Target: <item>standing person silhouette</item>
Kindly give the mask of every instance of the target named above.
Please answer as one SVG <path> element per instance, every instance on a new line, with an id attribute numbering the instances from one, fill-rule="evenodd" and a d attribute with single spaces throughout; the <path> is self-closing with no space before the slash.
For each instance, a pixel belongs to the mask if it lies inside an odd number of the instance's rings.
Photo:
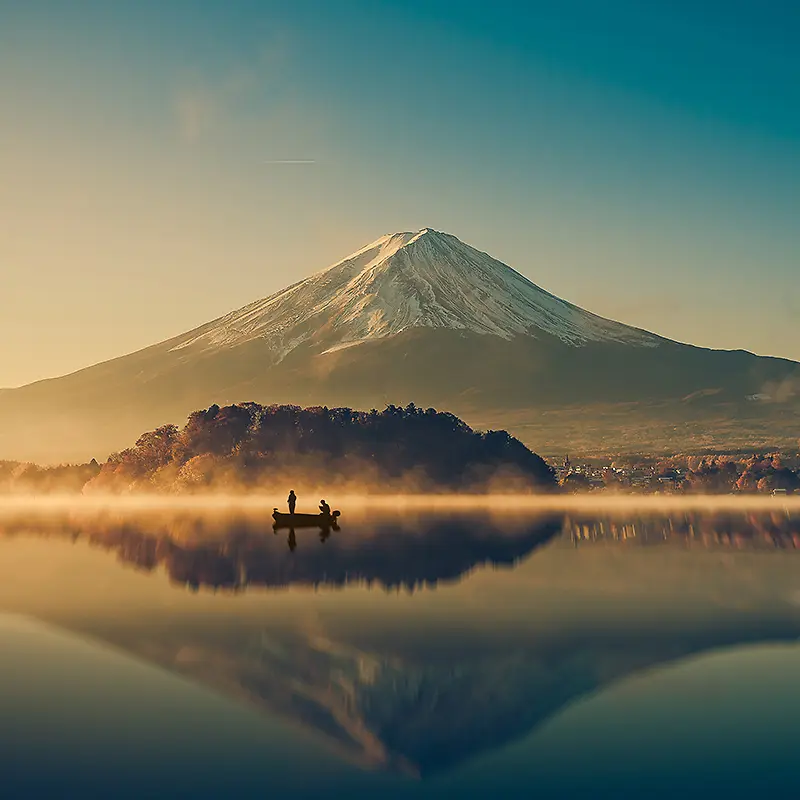
<path id="1" fill-rule="evenodd" d="M 294 490 L 290 490 L 287 500 L 288 504 L 289 512 L 292 516 L 295 512 L 297 498 L 295 494 Z"/>

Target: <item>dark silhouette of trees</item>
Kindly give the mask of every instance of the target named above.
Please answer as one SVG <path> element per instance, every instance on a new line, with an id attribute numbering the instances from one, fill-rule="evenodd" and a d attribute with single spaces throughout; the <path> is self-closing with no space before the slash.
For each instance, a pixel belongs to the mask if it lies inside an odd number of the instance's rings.
<path id="1" fill-rule="evenodd" d="M 387 406 L 384 411 L 359 412 L 349 408 L 308 407 L 245 403 L 223 407 L 215 405 L 192 413 L 181 431 L 171 424 L 143 434 L 134 447 L 111 456 L 89 488 L 108 490 L 158 488 L 186 490 L 208 486 L 251 487 L 271 478 L 315 475 L 328 484 L 355 483 L 420 490 L 464 490 L 486 487 L 494 481 L 503 484 L 492 488 L 543 489 L 555 486 L 554 472 L 546 462 L 505 431 L 476 432 L 455 415 L 430 408 Z"/>
<path id="2" fill-rule="evenodd" d="M 784 489 L 788 492 L 800 491 L 800 472 L 788 466 L 792 461 L 796 467 L 800 456 L 789 456 L 787 462 L 781 454 L 758 454 L 738 455 L 677 455 L 659 462 L 656 468 L 659 475 L 675 474 L 678 469 L 684 479 L 682 485 L 684 491 L 692 493 L 717 494 L 722 493 L 747 493 L 768 492 L 774 489 Z"/>
<path id="3" fill-rule="evenodd" d="M 718 462 L 711 461 L 701 463 L 695 471 L 690 472 L 687 476 L 686 491 L 694 493 L 714 494 L 730 492 L 737 482 L 738 474 L 736 463 L 729 461 Z"/>
<path id="4" fill-rule="evenodd" d="M 115 553 L 121 561 L 147 574 L 161 567 L 173 583 L 195 590 L 200 588 L 240 592 L 249 587 L 340 586 L 363 582 L 391 589 L 402 587 L 410 590 L 457 580 L 479 565 L 512 566 L 552 540 L 561 532 L 562 520 L 559 516 L 538 517 L 526 521 L 484 520 L 478 525 L 471 515 L 433 515 L 405 520 L 396 515 L 349 522 L 346 534 L 328 530 L 325 536 L 292 531 L 275 538 L 271 533 L 271 519 L 252 515 L 225 516 L 217 519 L 192 515 L 127 517 L 123 520 L 106 517 L 67 520 L 58 518 L 0 520 L 0 536 L 17 534 L 64 535 L 85 540 L 99 548 Z"/>
<path id="5" fill-rule="evenodd" d="M 793 492 L 800 489 L 800 476 L 786 468 L 779 468 L 771 471 L 760 479 L 757 484 L 758 491 L 769 491 L 777 489 L 789 492 Z"/>
<path id="6" fill-rule="evenodd" d="M 586 476 L 580 473 L 574 472 L 565 476 L 562 482 L 562 487 L 566 490 L 574 493 L 590 491 L 593 488 L 591 480 Z"/>

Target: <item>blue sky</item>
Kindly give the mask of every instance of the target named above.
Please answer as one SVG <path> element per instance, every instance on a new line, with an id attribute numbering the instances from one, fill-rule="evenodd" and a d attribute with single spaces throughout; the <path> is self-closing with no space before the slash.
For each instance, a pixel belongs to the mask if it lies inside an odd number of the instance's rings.
<path id="1" fill-rule="evenodd" d="M 538 2 L 342 1 L 114 2 L 37 0 L 27 3 L 0 1 L 0 306 L 0 336 L 25 343 L 0 362 L 0 387 L 58 374 L 153 343 L 264 295 L 328 264 L 384 233 L 428 226 L 447 231 L 503 260 L 548 290 L 594 311 L 686 342 L 800 358 L 800 234 L 795 220 L 800 202 L 800 61 L 793 52 L 800 33 L 800 5 L 787 2 L 634 2 L 630 0 Z M 310 159 L 314 164 L 267 164 L 279 159 Z"/>

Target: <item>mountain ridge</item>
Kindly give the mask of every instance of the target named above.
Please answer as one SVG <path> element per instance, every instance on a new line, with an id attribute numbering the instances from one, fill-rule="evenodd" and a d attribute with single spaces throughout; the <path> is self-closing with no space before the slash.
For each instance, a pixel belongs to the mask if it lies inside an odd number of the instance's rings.
<path id="1" fill-rule="evenodd" d="M 595 315 L 547 292 L 505 264 L 447 234 L 428 229 L 382 236 L 341 260 L 281 290 L 187 332 L 135 352 L 72 373 L 0 392 L 0 458 L 15 460 L 89 460 L 125 446 L 145 429 L 169 422 L 182 423 L 194 409 L 243 402 L 341 406 L 362 409 L 412 402 L 453 412 L 477 428 L 506 427 L 537 452 L 566 452 L 619 440 L 631 451 L 628 430 L 658 427 L 660 433 L 643 441 L 679 451 L 694 437 L 719 430 L 724 438 L 710 446 L 742 445 L 796 441 L 800 419 L 800 363 L 736 351 L 717 351 L 680 343 Z M 625 404 L 625 415 L 603 415 L 604 430 L 592 425 L 593 408 Z M 557 414 L 560 420 L 557 432 L 548 427 Z M 783 387 L 778 393 L 765 390 L 774 384 Z"/>
<path id="2" fill-rule="evenodd" d="M 413 327 L 442 327 L 510 338 L 519 335 L 536 336 L 539 331 L 556 335 L 568 344 L 579 346 L 588 341 L 617 341 L 637 346 L 658 347 L 660 336 L 598 316 L 552 295 L 507 265 L 445 233 L 425 228 L 418 231 L 386 234 L 343 259 L 286 288 L 229 313 L 183 335 L 173 351 L 195 346 L 209 348 L 234 346 L 261 337 L 269 341 L 277 363 L 301 342 L 316 338 L 328 342 L 330 350 L 396 334 Z"/>

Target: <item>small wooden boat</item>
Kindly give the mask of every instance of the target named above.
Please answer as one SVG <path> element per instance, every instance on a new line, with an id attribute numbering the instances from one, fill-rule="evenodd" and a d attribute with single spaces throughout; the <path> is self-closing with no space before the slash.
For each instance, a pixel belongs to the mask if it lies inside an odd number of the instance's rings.
<path id="1" fill-rule="evenodd" d="M 336 510 L 329 515 L 325 514 L 320 514 L 296 513 L 292 514 L 279 512 L 276 507 L 273 512 L 274 528 L 299 528 L 303 527 L 334 528 L 338 527 L 338 518 L 340 515 L 340 511 Z"/>

